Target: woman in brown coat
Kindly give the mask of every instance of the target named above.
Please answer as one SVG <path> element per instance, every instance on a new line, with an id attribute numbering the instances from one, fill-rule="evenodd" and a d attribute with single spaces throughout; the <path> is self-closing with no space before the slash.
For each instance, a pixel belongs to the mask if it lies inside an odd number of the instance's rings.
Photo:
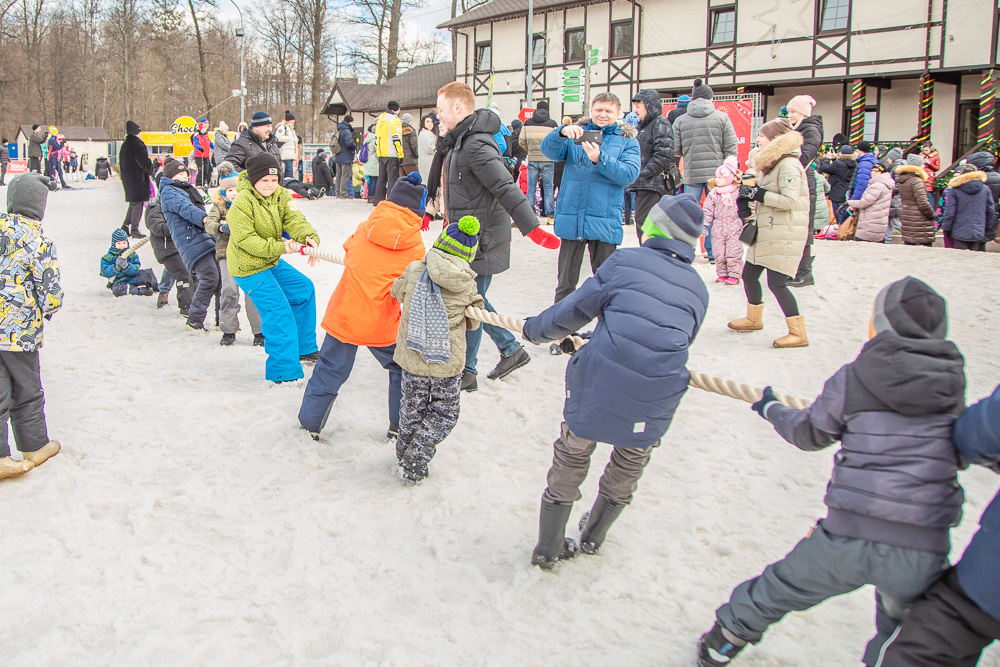
<path id="1" fill-rule="evenodd" d="M 928 177 L 923 167 L 909 164 L 899 168 L 896 173 L 896 184 L 901 203 L 900 217 L 902 238 L 906 245 L 932 245 L 935 237 L 935 213 L 928 199 L 928 194 L 925 183 Z"/>
<path id="2" fill-rule="evenodd" d="M 759 279 L 766 268 L 768 287 L 777 300 L 786 319 L 789 334 L 774 341 L 775 348 L 808 346 L 803 317 L 799 313 L 797 302 L 787 284 L 796 273 L 806 242 L 806 236 L 811 233 L 809 214 L 810 199 L 806 174 L 799 160 L 803 139 L 799 132 L 794 131 L 784 118 L 763 124 L 757 139 L 758 146 L 750 160 L 750 167 L 758 173 L 757 186 L 741 186 L 739 198 L 750 200 L 756 206 L 757 238 L 747 252 L 743 275 L 747 303 L 747 316 L 730 322 L 728 327 L 737 331 L 754 331 L 762 329 L 763 294 Z"/>

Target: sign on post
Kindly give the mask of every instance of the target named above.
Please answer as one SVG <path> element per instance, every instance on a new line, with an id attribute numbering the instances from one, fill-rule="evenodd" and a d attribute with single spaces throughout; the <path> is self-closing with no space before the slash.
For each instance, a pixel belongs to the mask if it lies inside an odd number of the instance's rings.
<path id="1" fill-rule="evenodd" d="M 560 89 L 561 99 L 563 103 L 579 103 L 583 97 L 586 83 L 584 69 L 564 69 L 562 73 L 562 83 Z"/>
<path id="2" fill-rule="evenodd" d="M 586 55 L 587 59 L 587 64 L 591 67 L 595 66 L 602 61 L 602 57 L 603 47 L 597 47 L 589 49 Z"/>
<path id="3" fill-rule="evenodd" d="M 535 107 L 523 107 L 518 114 L 517 118 L 523 123 L 528 119 L 532 117 L 535 110 Z"/>

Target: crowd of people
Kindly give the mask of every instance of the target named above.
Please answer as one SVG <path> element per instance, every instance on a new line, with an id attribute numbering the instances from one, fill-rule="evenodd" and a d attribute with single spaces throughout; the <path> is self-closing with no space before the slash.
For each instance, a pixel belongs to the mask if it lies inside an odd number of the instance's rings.
<path id="1" fill-rule="evenodd" d="M 573 355 L 567 367 L 565 407 L 540 508 L 538 540 L 530 561 L 546 571 L 582 552 L 595 555 L 632 497 L 655 447 L 664 439 L 690 381 L 686 359 L 708 309 L 709 289 L 693 266 L 701 242 L 722 286 L 743 284 L 748 314 L 727 324 L 737 333 L 763 330 L 763 275 L 785 318 L 789 333 L 772 342 L 778 348 L 808 346 L 804 320 L 790 287 L 812 285 L 813 232 L 856 218 L 855 239 L 883 243 L 892 232 L 893 200 L 905 244 L 930 245 L 937 203 L 944 237 L 956 248 L 981 250 L 996 233 L 1000 182 L 990 154 L 974 154 L 958 171 L 938 203 L 928 197 L 927 174 L 940 168 L 929 145 L 910 155 L 842 141 L 822 157 L 823 125 L 811 96 L 793 96 L 780 116 L 762 124 L 746 165 L 740 165 L 732 122 L 714 105 L 712 88 L 697 78 L 684 107 L 664 115 L 656 91 L 638 91 L 627 116 L 614 93 L 594 94 L 587 118 L 555 124 L 541 104 L 529 122 L 507 128 L 495 109 L 478 109 L 470 86 L 456 81 L 439 89 L 436 114 L 422 118 L 419 132 L 393 101 L 357 143 L 350 115 L 341 120 L 318 172 L 326 190 L 362 176 L 375 208 L 344 243 L 343 273 L 319 323 L 326 335 L 319 346 L 313 281 L 282 258 L 318 247 L 321 237 L 292 202 L 295 156 L 290 113 L 275 130 L 269 114 L 258 110 L 233 142 L 193 138 L 197 150 L 224 150 L 209 208 L 183 160 L 151 161 L 132 120 L 119 159 L 128 212 L 100 266 L 114 295 L 159 293 L 162 308 L 173 279 L 187 330 L 208 332 L 212 300 L 223 345 L 234 344 L 242 291 L 255 339 L 266 351 L 265 377 L 274 383 L 296 382 L 313 363 L 298 415 L 300 426 L 319 441 L 360 348 L 366 346 L 388 374 L 388 429 L 403 478 L 416 485 L 427 478 L 436 449 L 458 422 L 461 392 L 478 389 L 478 354 L 484 329 L 501 357 L 487 377 L 500 380 L 531 361 L 512 331 L 468 317 L 468 305 L 495 312 L 487 295 L 491 282 L 510 267 L 512 227 L 543 248 L 557 250 L 554 304 L 524 323 L 523 340 Z M 964 499 L 956 472 L 970 462 L 1000 470 L 1000 391 L 966 411 L 964 359 L 947 335 L 945 300 L 926 283 L 908 277 L 883 288 L 873 305 L 869 339 L 856 359 L 831 376 L 817 402 L 802 410 L 782 406 L 769 387 L 752 407 L 787 441 L 808 452 L 842 442 L 826 497 L 828 514 L 786 557 L 735 588 L 698 644 L 699 666 L 723 666 L 787 614 L 871 584 L 877 589 L 876 634 L 863 653 L 865 665 L 974 664 L 982 648 L 1000 636 L 997 498 L 959 565 L 949 567 L 949 529 L 958 523 Z M 49 179 L 29 174 L 12 183 L 3 224 L 28 226 L 30 276 L 45 298 L 24 305 L 20 317 L 38 332 L 61 302 L 54 252 L 39 231 Z M 566 536 L 566 526 L 599 441 L 614 446 L 594 504 L 580 524 L 579 542 Z M 10 381 L 31 388 L 38 383 L 37 352 L 23 338 L 0 356 Z M 163 273 L 160 280 L 128 250 L 143 211 Z M 24 398 L 26 408 L 10 410 L 20 450 L 53 452 L 45 432 L 19 434 L 21 415 L 42 406 Z M 26 455 L 27 463 L 2 461 L 3 476 L 21 474 L 47 457 Z M 633 209 L 640 247 L 620 248 Z M 436 215 L 445 221 L 430 250 L 421 236 Z M 514 179 L 523 170 L 529 193 L 541 183 L 541 211 Z M 199 174 L 213 168 L 206 155 L 194 155 Z M 594 275 L 578 285 L 585 253 Z"/>

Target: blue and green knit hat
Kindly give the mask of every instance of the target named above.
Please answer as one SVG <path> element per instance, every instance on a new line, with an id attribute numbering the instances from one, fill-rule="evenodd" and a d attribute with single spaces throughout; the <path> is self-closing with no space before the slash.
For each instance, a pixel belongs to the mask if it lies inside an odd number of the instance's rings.
<path id="1" fill-rule="evenodd" d="M 128 237 L 125 231 L 120 228 L 118 228 L 113 231 L 111 239 L 113 245 L 118 242 L 123 241 L 127 241 Z"/>
<path id="2" fill-rule="evenodd" d="M 461 258 L 471 263 L 475 258 L 479 242 L 478 234 L 480 229 L 480 224 L 477 218 L 473 216 L 464 216 L 457 223 L 453 223 L 447 226 L 432 246 L 447 253 Z"/>

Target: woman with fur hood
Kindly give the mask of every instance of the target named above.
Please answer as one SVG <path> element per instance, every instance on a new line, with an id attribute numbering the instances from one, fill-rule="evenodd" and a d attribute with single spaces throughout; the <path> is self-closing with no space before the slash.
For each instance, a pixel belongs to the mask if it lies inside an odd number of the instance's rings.
<path id="1" fill-rule="evenodd" d="M 786 319 L 789 334 L 774 341 L 774 347 L 804 347 L 808 345 L 804 322 L 788 283 L 799 267 L 811 222 L 809 217 L 810 195 L 805 171 L 799 160 L 803 138 L 799 132 L 793 131 L 786 119 L 777 119 L 763 124 L 757 138 L 758 146 L 750 161 L 750 166 L 758 175 L 756 185 L 740 187 L 739 198 L 756 202 L 757 237 L 747 252 L 743 273 L 744 287 L 748 303 L 746 317 L 729 322 L 728 327 L 739 332 L 762 330 L 763 295 L 759 278 L 766 268 L 768 287 L 777 300 Z"/>
<path id="2" fill-rule="evenodd" d="M 896 188 L 900 198 L 900 229 L 904 244 L 932 246 L 935 236 L 935 212 L 929 200 L 925 183 L 928 179 L 924 166 L 912 163 L 908 158 L 908 163 L 896 170 Z"/>
<path id="3" fill-rule="evenodd" d="M 871 176 L 861 198 L 856 200 L 848 200 L 846 205 L 858 211 L 857 230 L 855 236 L 856 240 L 882 243 L 889 225 L 889 217 L 893 192 L 895 184 L 891 175 L 885 172 L 885 168 L 881 163 L 875 163 L 872 167 Z"/>
<path id="4" fill-rule="evenodd" d="M 977 251 L 984 251 L 987 240 L 991 239 L 996 235 L 997 227 L 996 211 L 992 194 L 985 184 L 987 177 L 986 173 L 977 169 L 972 165 L 967 164 L 962 167 L 960 172 L 950 181 L 948 194 L 945 204 L 941 227 L 944 235 L 952 240 L 955 248 Z"/>

